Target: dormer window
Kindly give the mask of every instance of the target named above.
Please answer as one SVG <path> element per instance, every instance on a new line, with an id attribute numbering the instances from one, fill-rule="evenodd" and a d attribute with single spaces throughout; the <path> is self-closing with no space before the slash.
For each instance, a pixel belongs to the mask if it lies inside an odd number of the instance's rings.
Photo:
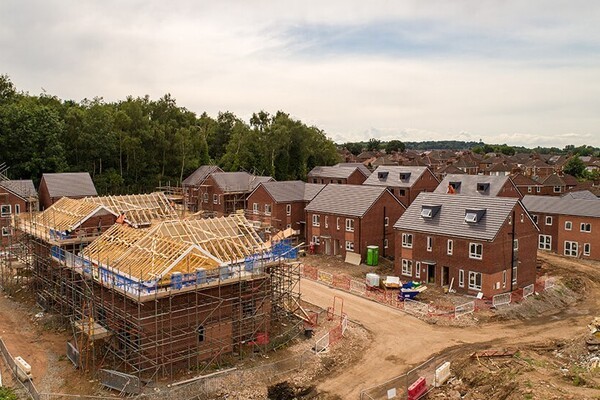
<path id="1" fill-rule="evenodd" d="M 381 180 L 386 180 L 388 176 L 389 172 L 387 171 L 382 171 L 378 172 L 378 179 Z"/>
<path id="2" fill-rule="evenodd" d="M 456 190 L 460 189 L 461 183 L 460 181 L 456 181 L 454 182 L 450 182 L 449 185 L 451 187 L 455 190 Z"/>
<path id="3" fill-rule="evenodd" d="M 409 172 L 400 172 L 399 176 L 400 178 L 400 180 L 408 180 L 410 177 L 411 173 Z"/>
<path id="4" fill-rule="evenodd" d="M 490 184 L 488 183 L 478 183 L 477 186 L 477 191 L 481 193 L 486 193 L 489 189 Z"/>
<path id="5" fill-rule="evenodd" d="M 442 207 L 439 205 L 422 205 L 421 216 L 423 218 L 430 219 L 434 217 L 439 211 Z"/>
<path id="6" fill-rule="evenodd" d="M 468 209 L 466 210 L 465 211 L 465 222 L 473 224 L 479 222 L 481 219 L 485 214 L 486 210 L 484 209 Z"/>

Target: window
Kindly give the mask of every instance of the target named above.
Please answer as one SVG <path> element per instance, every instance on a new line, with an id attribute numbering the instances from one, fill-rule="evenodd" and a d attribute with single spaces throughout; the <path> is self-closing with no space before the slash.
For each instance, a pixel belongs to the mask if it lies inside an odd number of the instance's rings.
<path id="1" fill-rule="evenodd" d="M 427 239 L 427 251 L 430 252 L 432 251 L 432 237 L 428 236 Z"/>
<path id="2" fill-rule="evenodd" d="M 450 238 L 447 242 L 447 253 L 448 255 L 452 255 L 453 253 L 453 240 L 450 240 Z"/>
<path id="3" fill-rule="evenodd" d="M 416 278 L 420 278 L 420 274 L 421 264 L 418 260 L 415 265 L 415 276 Z"/>
<path id="4" fill-rule="evenodd" d="M 286 226 L 286 230 L 287 229 L 291 228 L 291 224 L 287 224 Z"/>
<path id="5" fill-rule="evenodd" d="M 459 287 L 464 287 L 464 277 L 465 279 L 464 270 L 460 268 L 458 278 L 458 283 Z"/>
<path id="6" fill-rule="evenodd" d="M 560 193 L 561 191 L 561 186 L 554 186 L 553 190 L 555 194 L 556 193 Z"/>
<path id="7" fill-rule="evenodd" d="M 0 208 L 0 215 L 3 216 L 9 216 L 11 213 L 11 205 L 9 204 L 5 205 L 1 205 Z"/>
<path id="8" fill-rule="evenodd" d="M 208 203 L 208 199 L 209 199 L 208 193 L 204 193 L 203 195 L 203 199 L 205 203 Z"/>
<path id="9" fill-rule="evenodd" d="M 328 228 L 328 216 L 325 216 L 325 218 L 324 222 L 325 228 Z"/>
<path id="10" fill-rule="evenodd" d="M 346 219 L 345 223 L 346 225 L 346 231 L 353 232 L 354 230 L 354 219 Z"/>
<path id="11" fill-rule="evenodd" d="M 482 244 L 474 243 L 470 243 L 469 250 L 469 258 L 474 259 L 482 259 Z"/>
<path id="12" fill-rule="evenodd" d="M 551 235 L 547 235 L 539 234 L 538 248 L 542 250 L 551 250 L 551 243 L 552 239 Z"/>
<path id="13" fill-rule="evenodd" d="M 258 207 L 258 203 L 253 203 L 253 214 L 258 214 L 259 212 Z"/>
<path id="14" fill-rule="evenodd" d="M 320 227 L 320 215 L 316 214 L 313 214 L 312 219 L 312 226 L 318 227 L 319 225 Z"/>
<path id="15" fill-rule="evenodd" d="M 215 194 L 213 196 L 213 202 L 214 204 L 218 204 L 218 196 L 219 195 Z"/>
<path id="16" fill-rule="evenodd" d="M 290 216 L 291 214 L 292 207 L 291 204 L 287 204 L 286 207 L 286 215 Z"/>
<path id="17" fill-rule="evenodd" d="M 509 215 L 508 218 L 508 224 L 511 225 L 512 225 L 512 215 Z"/>
<path id="18" fill-rule="evenodd" d="M 528 186 L 528 193 L 532 193 L 532 187 L 530 186 Z"/>
<path id="19" fill-rule="evenodd" d="M 272 205 L 270 204 L 265 204 L 264 208 L 265 214 L 266 215 L 268 216 L 271 215 L 272 209 Z"/>
<path id="20" fill-rule="evenodd" d="M 583 255 L 586 256 L 590 256 L 591 251 L 591 247 L 590 243 L 585 243 L 583 247 Z"/>
<path id="21" fill-rule="evenodd" d="M 474 272 L 470 271 L 469 274 L 469 289 L 476 290 L 481 290 L 482 284 L 482 274 L 477 272 Z"/>
<path id="22" fill-rule="evenodd" d="M 552 225 L 553 222 L 552 217 L 553 216 L 546 216 L 545 221 L 545 225 Z"/>
<path id="23" fill-rule="evenodd" d="M 385 217 L 384 220 L 384 226 L 387 227 L 389 226 L 389 217 Z"/>
<path id="24" fill-rule="evenodd" d="M 513 268 L 512 269 L 512 282 L 513 286 L 517 284 L 517 264 L 514 264 Z"/>
<path id="25" fill-rule="evenodd" d="M 20 214 L 20 204 L 15 204 L 15 214 Z"/>
<path id="26" fill-rule="evenodd" d="M 205 329 L 203 325 L 199 325 L 196 330 L 198 337 L 198 341 L 200 342 L 204 342 L 205 340 Z"/>
<path id="27" fill-rule="evenodd" d="M 399 196 L 405 196 L 406 194 L 406 190 L 404 189 L 399 189 Z"/>
<path id="28" fill-rule="evenodd" d="M 513 250 L 516 250 L 514 251 L 518 250 L 519 245 L 518 240 L 519 239 L 514 239 L 513 242 Z"/>
<path id="29" fill-rule="evenodd" d="M 385 239 L 384 240 L 384 248 L 387 249 L 388 247 L 388 243 L 389 243 L 387 238 Z"/>
<path id="30" fill-rule="evenodd" d="M 312 237 L 312 241 L 315 245 L 319 245 L 320 243 L 320 238 L 318 236 L 314 236 Z"/>
<path id="31" fill-rule="evenodd" d="M 505 288 L 506 288 L 507 274 L 506 270 L 503 271 L 502 280 L 502 287 Z"/>
<path id="32" fill-rule="evenodd" d="M 573 257 L 577 257 L 578 255 L 578 244 L 577 242 L 569 241 L 565 241 L 564 244 L 564 255 Z"/>
<path id="33" fill-rule="evenodd" d="M 412 248 L 413 240 L 413 235 L 411 234 L 403 233 L 402 236 L 402 247 L 408 248 Z"/>
<path id="34" fill-rule="evenodd" d="M 5 236 L 10 236 L 11 234 L 10 227 L 2 227 L 2 236 L 7 237 Z"/>
<path id="35" fill-rule="evenodd" d="M 403 259 L 402 262 L 402 275 L 409 276 L 413 277 L 412 276 L 412 261 L 410 260 Z"/>
<path id="36" fill-rule="evenodd" d="M 520 222 L 523 223 L 524 221 L 524 215 L 522 212 L 520 215 Z"/>
<path id="37" fill-rule="evenodd" d="M 346 241 L 345 244 L 345 246 L 346 250 L 350 251 L 354 251 L 354 243 L 350 241 Z"/>
<path id="38" fill-rule="evenodd" d="M 537 223 L 538 225 L 538 216 L 536 215 L 531 215 L 532 219 L 536 225 Z"/>
<path id="39" fill-rule="evenodd" d="M 580 231 L 583 232 L 591 232 L 591 224 L 589 223 L 581 223 L 580 226 Z"/>
<path id="40" fill-rule="evenodd" d="M 339 230 L 340 230 L 340 217 L 337 217 L 336 220 L 336 229 Z"/>
<path id="41" fill-rule="evenodd" d="M 565 230 L 569 230 L 568 231 L 572 230 L 572 222 L 570 221 L 566 221 L 565 224 Z"/>
<path id="42" fill-rule="evenodd" d="M 342 184 L 344 182 L 342 180 L 338 180 L 337 182 L 338 184 Z"/>
<path id="43" fill-rule="evenodd" d="M 537 186 L 536 188 L 536 192 L 539 193 L 541 192 L 541 186 Z"/>

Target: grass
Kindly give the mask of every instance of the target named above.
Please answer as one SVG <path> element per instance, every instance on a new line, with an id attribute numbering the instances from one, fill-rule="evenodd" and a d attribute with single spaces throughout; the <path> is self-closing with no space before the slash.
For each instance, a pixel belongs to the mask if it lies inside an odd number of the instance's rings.
<path id="1" fill-rule="evenodd" d="M 0 387 L 0 400 L 18 400 L 17 396 L 12 389 L 5 387 Z"/>

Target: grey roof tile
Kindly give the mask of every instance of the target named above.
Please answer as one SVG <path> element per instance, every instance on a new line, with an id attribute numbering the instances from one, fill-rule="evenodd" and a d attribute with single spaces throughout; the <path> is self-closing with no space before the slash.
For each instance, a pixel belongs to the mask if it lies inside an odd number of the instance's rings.
<path id="1" fill-rule="evenodd" d="M 371 172 L 364 164 L 360 163 L 339 163 L 335 165 L 336 167 L 353 168 L 357 168 L 363 173 L 365 177 L 371 176 Z"/>
<path id="2" fill-rule="evenodd" d="M 42 178 L 46 184 L 50 197 L 74 197 L 97 196 L 97 192 L 93 182 L 89 173 L 85 172 L 77 172 L 75 173 L 43 173 Z"/>
<path id="3" fill-rule="evenodd" d="M 38 196 L 34 184 L 32 180 L 11 180 L 7 181 L 0 181 L 0 186 L 1 186 L 10 191 L 21 198 L 25 199 Z"/>
<path id="4" fill-rule="evenodd" d="M 194 186 L 200 184 L 207 177 L 214 172 L 223 172 L 218 166 L 214 165 L 205 165 L 201 166 L 185 179 L 183 180 L 182 185 L 190 186 Z"/>
<path id="5" fill-rule="evenodd" d="M 352 167 L 330 166 L 316 166 L 308 173 L 307 177 L 333 178 L 342 179 L 347 179 L 350 175 L 356 171 L 357 167 Z"/>
<path id="6" fill-rule="evenodd" d="M 281 181 L 277 182 L 268 182 L 262 183 L 262 185 L 275 201 L 279 203 L 284 203 L 298 201 L 310 201 L 315 197 L 317 193 L 326 186 L 323 184 L 318 184 L 306 183 L 302 181 Z"/>
<path id="7" fill-rule="evenodd" d="M 358 217 L 362 217 L 377 200 L 388 190 L 384 187 L 355 185 L 345 185 L 329 184 L 319 192 L 313 200 L 306 206 L 306 211 L 330 214 L 345 215 Z M 403 207 L 398 201 L 399 207 Z"/>
<path id="8" fill-rule="evenodd" d="M 268 176 L 255 176 L 246 172 L 213 172 L 211 175 L 217 185 L 225 192 L 250 192 L 256 188 L 260 183 L 273 181 L 273 178 Z"/>
<path id="9" fill-rule="evenodd" d="M 518 202 L 517 198 L 493 197 L 483 197 L 461 196 L 437 193 L 420 193 L 418 196 L 394 225 L 395 229 L 428 233 L 446 236 L 489 241 L 493 240 Z M 467 209 L 486 210 L 480 221 L 476 223 L 465 223 L 465 213 Z M 438 212 L 431 218 L 422 218 L 421 211 L 423 205 L 441 206 Z"/>
<path id="10" fill-rule="evenodd" d="M 404 187 L 408 188 L 412 187 L 419 177 L 425 173 L 428 167 L 422 166 L 379 166 L 362 185 L 374 186 L 393 187 Z M 400 173 L 410 173 L 409 179 L 401 180 L 400 178 Z M 384 174 L 387 173 L 385 178 L 380 179 L 380 173 Z"/>
<path id="11" fill-rule="evenodd" d="M 589 217 L 600 217 L 600 201 L 597 199 L 580 199 L 569 196 L 562 197 L 554 196 L 542 196 L 528 195 L 523 198 L 523 203 L 530 213 L 544 213 L 576 216 Z"/>
<path id="12" fill-rule="evenodd" d="M 460 187 L 457 189 L 455 194 L 470 196 L 483 196 L 481 197 L 497 196 L 506 182 L 510 180 L 509 176 L 477 175 L 453 174 L 447 174 L 433 193 L 447 193 L 450 182 L 460 182 Z M 490 185 L 486 191 L 478 191 L 478 184 L 485 184 L 486 183 Z"/>

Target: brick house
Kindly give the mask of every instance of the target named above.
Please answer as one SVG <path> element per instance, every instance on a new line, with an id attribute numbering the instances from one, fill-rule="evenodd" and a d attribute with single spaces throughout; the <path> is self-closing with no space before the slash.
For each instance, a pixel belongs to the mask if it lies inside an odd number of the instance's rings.
<path id="1" fill-rule="evenodd" d="M 385 187 L 407 208 L 420 192 L 432 192 L 438 187 L 439 181 L 430 168 L 421 166 L 379 166 L 373 173 L 362 185 Z"/>
<path id="2" fill-rule="evenodd" d="M 535 282 L 536 268 L 537 227 L 520 200 L 516 198 L 460 196 L 437 193 L 421 193 L 394 226 L 396 231 L 395 272 L 406 280 L 422 281 L 430 284 L 449 286 L 461 293 L 474 294 L 481 291 L 487 297 L 526 286 Z"/>
<path id="3" fill-rule="evenodd" d="M 265 176 L 257 176 L 244 172 L 211 172 L 198 186 L 199 189 L 197 193 L 198 201 L 198 211 L 202 211 L 213 214 L 218 217 L 230 215 L 238 210 L 246 210 L 246 197 L 261 183 L 274 181 L 273 177 Z"/>
<path id="4" fill-rule="evenodd" d="M 184 198 L 184 202 L 188 209 L 195 212 L 200 209 L 200 204 L 202 201 L 202 196 L 198 194 L 202 191 L 200 186 L 209 175 L 214 172 L 223 172 L 222 169 L 214 165 L 202 165 L 185 179 L 182 181 L 182 186 Z"/>
<path id="5" fill-rule="evenodd" d="M 542 185 L 538 182 L 526 176 L 521 173 L 519 173 L 510 177 L 519 191 L 523 196 L 528 195 L 537 195 L 541 194 L 542 190 Z"/>
<path id="6" fill-rule="evenodd" d="M 560 196 L 569 191 L 577 187 L 578 183 L 577 179 L 572 176 L 567 174 L 561 175 L 555 173 L 546 177 L 541 183 L 541 195 L 556 196 Z"/>
<path id="7" fill-rule="evenodd" d="M 45 209 L 63 197 L 68 197 L 74 199 L 78 199 L 86 197 L 98 195 L 96 189 L 89 173 L 85 172 L 79 172 L 75 173 L 43 173 L 39 188 L 39 200 L 41 209 Z"/>
<path id="8" fill-rule="evenodd" d="M 313 168 L 307 175 L 307 182 L 311 183 L 328 184 L 332 183 L 343 184 L 360 185 L 368 178 L 371 173 L 367 167 L 360 163 L 342 163 L 332 166 L 318 166 Z"/>
<path id="9" fill-rule="evenodd" d="M 377 245 L 380 249 L 379 254 L 384 257 L 393 256 L 394 248 L 393 223 L 401 216 L 405 209 L 401 202 L 384 187 L 360 185 L 339 185 L 331 184 L 324 187 L 306 207 L 307 239 L 314 243 L 316 253 L 330 255 L 340 255 L 344 257 L 348 251 L 360 254 L 363 259 L 366 255 L 368 245 Z"/>
<path id="10" fill-rule="evenodd" d="M 33 211 L 34 212 L 38 210 L 39 205 L 36 191 L 32 180 L 7 180 L 5 181 L 0 181 L 0 247 L 8 246 L 10 237 L 13 232 L 11 228 L 11 220 L 13 215 L 18 215 L 22 213 Z"/>
<path id="11" fill-rule="evenodd" d="M 298 231 L 298 237 L 304 241 L 306 228 L 305 215 L 305 207 L 326 185 L 319 184 L 306 183 L 302 181 L 282 181 L 280 182 L 266 182 L 260 183 L 248 197 L 246 213 L 248 219 L 254 221 L 258 221 L 272 228 L 271 234 L 289 228 Z"/>
<path id="12" fill-rule="evenodd" d="M 494 197 L 515 197 L 522 198 L 521 194 L 509 176 L 502 176 L 480 175 L 448 174 L 434 191 L 434 193 L 448 193 L 469 196 Z"/>
<path id="13" fill-rule="evenodd" d="M 566 195 L 562 197 L 550 196 L 524 196 L 523 202 L 538 225 L 539 229 L 538 247 L 540 250 L 551 251 L 562 255 L 586 259 L 600 260 L 600 207 L 600 199 L 591 197 Z"/>

